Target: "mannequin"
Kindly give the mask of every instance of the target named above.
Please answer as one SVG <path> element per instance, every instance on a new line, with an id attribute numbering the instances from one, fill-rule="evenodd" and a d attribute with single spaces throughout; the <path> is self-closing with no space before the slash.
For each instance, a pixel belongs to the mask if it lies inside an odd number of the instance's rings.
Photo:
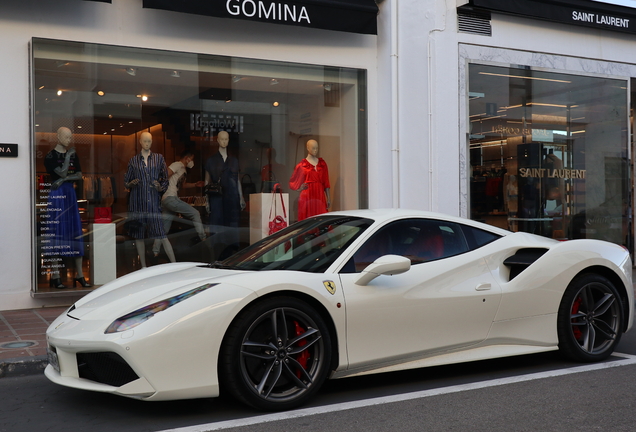
<path id="1" fill-rule="evenodd" d="M 298 203 L 298 221 L 302 220 L 315 215 L 327 212 L 330 206 L 330 186 L 328 168 L 325 161 L 317 156 L 319 146 L 316 140 L 307 140 L 306 147 L 308 153 L 306 158 L 296 165 L 289 183 L 291 189 L 300 191 Z"/>
<path id="2" fill-rule="evenodd" d="M 144 238 L 160 239 L 171 262 L 176 262 L 173 250 L 164 230 L 161 211 L 161 192 L 165 191 L 168 186 L 168 173 L 164 158 L 161 154 L 151 152 L 152 136 L 149 132 L 143 132 L 140 136 L 141 151 L 129 161 L 128 168 L 124 178 L 125 186 L 130 192 L 128 220 L 136 223 L 130 230 L 129 235 L 136 239 L 135 243 L 139 256 L 142 269 L 146 267 L 145 246 Z"/>
<path id="3" fill-rule="evenodd" d="M 218 152 L 210 157 L 205 164 L 205 185 L 207 186 L 213 183 L 220 184 L 222 188 L 221 194 L 208 193 L 210 236 L 214 231 L 216 226 L 222 226 L 231 227 L 225 249 L 218 258 L 222 260 L 239 249 L 239 234 L 238 229 L 240 217 L 240 211 L 246 207 L 239 178 L 239 166 L 237 158 L 228 154 L 229 138 L 229 133 L 225 131 L 220 131 L 217 136 L 217 141 L 219 145 Z"/>
<path id="4" fill-rule="evenodd" d="M 72 139 L 72 131 L 65 127 L 60 127 L 57 132 L 57 146 L 46 155 L 44 164 L 48 173 L 51 177 L 52 182 L 47 207 L 47 212 L 55 223 L 51 225 L 53 230 L 52 245 L 62 257 L 75 257 L 76 276 L 73 282 L 74 287 L 78 284 L 83 287 L 92 287 L 86 282 L 83 272 L 82 265 L 84 252 L 83 237 L 81 223 L 75 190 L 73 183 L 82 179 L 81 167 L 74 147 L 69 149 Z M 62 283 L 58 268 L 51 272 L 50 286 L 59 289 L 63 289 L 67 287 Z"/>
<path id="5" fill-rule="evenodd" d="M 219 131 L 217 138 L 219 146 L 218 152 L 209 158 L 205 164 L 205 185 L 220 181 L 222 192 L 220 195 L 208 194 L 208 201 L 210 213 L 209 218 L 209 224 L 212 226 L 219 225 L 233 227 L 238 227 L 239 223 L 240 211 L 245 208 L 245 201 L 243 197 L 241 185 L 239 179 L 239 166 L 237 157 L 228 155 L 229 133 L 225 131 Z"/>
<path id="6" fill-rule="evenodd" d="M 169 183 L 167 191 L 163 195 L 161 204 L 164 224 L 164 230 L 166 234 L 170 231 L 174 214 L 180 214 L 187 219 L 193 221 L 195 229 L 201 241 L 205 241 L 206 235 L 202 223 L 199 211 L 179 198 L 178 193 L 181 185 L 186 188 L 191 187 L 204 187 L 204 181 L 200 181 L 195 183 L 189 183 L 185 182 L 186 174 L 186 168 L 194 168 L 194 153 L 189 150 L 185 150 L 181 155 L 180 160 L 172 163 L 168 168 Z M 160 239 L 155 239 L 153 246 L 153 250 L 155 257 L 159 254 L 161 243 Z"/>

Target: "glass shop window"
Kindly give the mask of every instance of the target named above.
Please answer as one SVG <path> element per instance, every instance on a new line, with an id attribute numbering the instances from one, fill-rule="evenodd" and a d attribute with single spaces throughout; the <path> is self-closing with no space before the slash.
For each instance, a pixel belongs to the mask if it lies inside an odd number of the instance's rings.
<path id="1" fill-rule="evenodd" d="M 36 294 L 89 289 L 144 267 L 175 261 L 209 262 L 222 259 L 282 227 L 323 212 L 367 207 L 366 164 L 366 70 L 299 64 L 40 39 L 32 39 L 32 53 L 34 196 L 37 283 Z"/>
<path id="2" fill-rule="evenodd" d="M 529 232 L 560 240 L 582 238 L 601 239 L 630 247 L 631 242 L 628 136 L 628 83 L 623 80 L 594 76 L 584 76 L 533 70 L 529 68 L 505 67 L 471 64 L 469 68 L 470 190 L 470 217 L 508 230 Z"/>

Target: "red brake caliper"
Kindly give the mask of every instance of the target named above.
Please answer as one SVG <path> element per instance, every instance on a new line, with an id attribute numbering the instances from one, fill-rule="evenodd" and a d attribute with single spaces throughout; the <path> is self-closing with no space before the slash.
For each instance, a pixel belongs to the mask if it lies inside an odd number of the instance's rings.
<path id="1" fill-rule="evenodd" d="M 310 357 L 310 353 L 306 350 L 297 355 L 296 359 L 302 368 L 306 370 L 307 364 Z M 305 332 L 305 331 L 300 325 L 297 321 L 294 321 L 295 328 L 295 332 L 296 336 L 299 336 Z M 300 347 L 307 345 L 307 341 L 303 339 L 296 344 Z M 296 371 L 296 374 L 299 379 L 301 378 L 301 371 Z"/>
<path id="2" fill-rule="evenodd" d="M 573 304 L 572 309 L 572 315 L 578 313 L 582 301 L 581 297 L 577 298 Z M 579 328 L 579 326 L 573 326 L 573 334 L 576 340 L 579 340 L 582 336 L 582 332 Z"/>

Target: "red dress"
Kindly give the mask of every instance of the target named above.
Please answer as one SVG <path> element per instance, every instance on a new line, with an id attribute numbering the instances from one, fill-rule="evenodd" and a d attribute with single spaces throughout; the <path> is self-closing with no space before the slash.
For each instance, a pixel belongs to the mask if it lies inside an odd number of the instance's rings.
<path id="1" fill-rule="evenodd" d="M 308 184 L 308 188 L 300 192 L 298 203 L 298 221 L 303 220 L 311 216 L 327 212 L 325 189 L 330 188 L 328 169 L 326 162 L 320 157 L 318 163 L 315 167 L 305 159 L 298 163 L 295 168 L 289 183 L 290 188 L 294 190 L 298 190 L 304 182 Z"/>

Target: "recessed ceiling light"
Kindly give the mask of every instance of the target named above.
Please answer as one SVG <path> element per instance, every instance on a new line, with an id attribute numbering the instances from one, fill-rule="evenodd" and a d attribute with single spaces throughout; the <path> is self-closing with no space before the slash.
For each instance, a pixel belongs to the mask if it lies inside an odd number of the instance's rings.
<path id="1" fill-rule="evenodd" d="M 172 77 L 179 78 L 180 76 L 180 72 L 175 70 L 171 72 L 170 76 Z"/>
<path id="2" fill-rule="evenodd" d="M 136 76 L 137 69 L 133 67 L 129 67 L 125 69 L 128 74 L 132 76 Z"/>
<path id="3" fill-rule="evenodd" d="M 58 96 L 60 96 L 64 93 L 63 92 L 62 90 L 58 90 L 57 93 Z"/>
<path id="4" fill-rule="evenodd" d="M 144 101 L 144 102 L 148 100 L 148 96 L 144 95 L 140 98 Z"/>
<path id="5" fill-rule="evenodd" d="M 271 79 L 270 81 L 270 85 L 275 85 L 279 84 L 279 81 L 276 79 Z"/>
<path id="6" fill-rule="evenodd" d="M 98 92 L 97 90 L 97 95 L 99 96 L 103 96 L 105 95 L 104 91 L 100 90 Z"/>

